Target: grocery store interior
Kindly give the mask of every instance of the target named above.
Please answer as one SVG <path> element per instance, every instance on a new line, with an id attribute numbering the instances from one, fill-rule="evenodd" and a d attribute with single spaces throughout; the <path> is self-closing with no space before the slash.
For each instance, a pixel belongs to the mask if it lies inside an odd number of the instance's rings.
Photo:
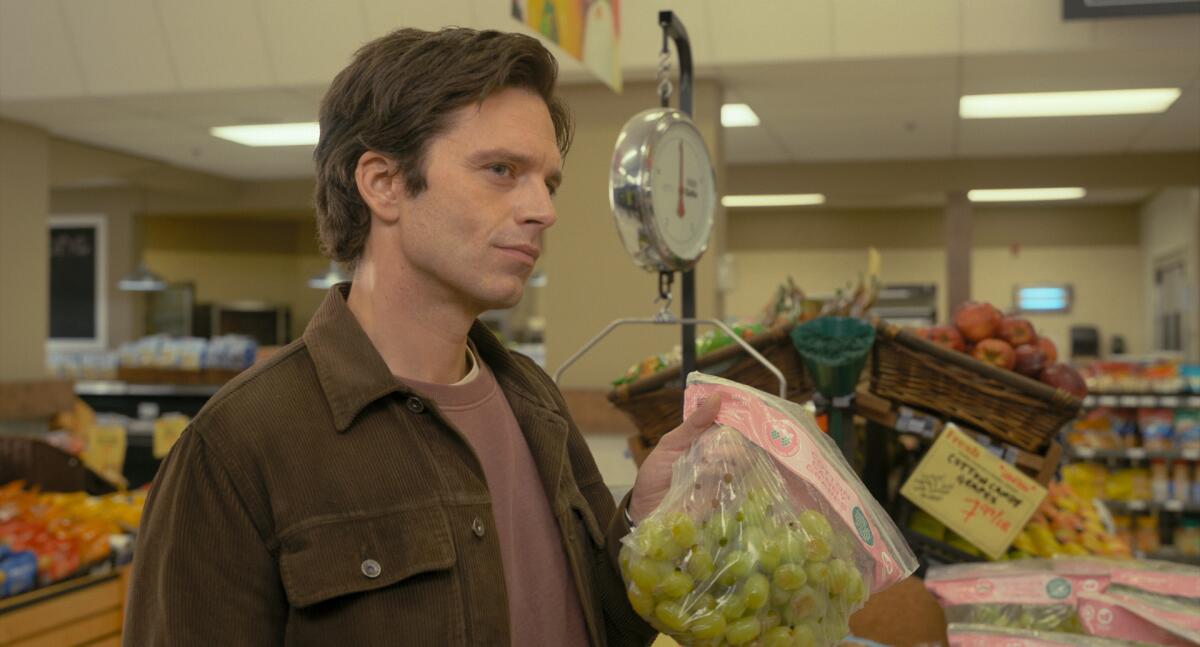
<path id="1" fill-rule="evenodd" d="M 816 416 L 800 431 L 827 437 L 915 558 L 915 575 L 847 602 L 848 644 L 916 645 L 1035 644 L 1200 644 L 1200 194 L 1200 3 L 1195 0 L 680 0 L 354 1 L 0 0 L 0 645 L 120 645 L 128 573 L 145 498 L 164 455 L 221 386 L 301 337 L 332 286 L 353 276 L 321 254 L 313 215 L 317 107 L 332 80 L 363 44 L 401 28 L 469 27 L 535 34 L 554 53 L 576 130 L 541 257 L 517 306 L 480 316 L 502 341 L 556 377 L 569 410 L 616 501 L 633 487 L 639 464 L 682 416 L 681 364 L 779 395 L 779 379 L 743 346 L 780 368 L 786 397 Z M 674 107 L 685 93 L 716 178 L 707 249 L 663 305 L 659 270 L 632 258 L 614 223 L 614 144 L 633 115 L 657 107 L 666 84 Z M 681 325 L 621 325 L 591 348 L 584 347 L 615 320 L 681 312 L 691 289 L 695 316 L 727 324 L 695 326 L 695 353 L 682 353 Z M 727 616 L 731 633 L 708 644 L 805 644 L 793 626 L 783 642 L 767 643 L 769 605 Z M 667 619 L 651 604 L 646 617 L 662 644 L 700 644 L 701 621 Z M 665 58 L 661 10 L 685 27 L 694 77 L 685 85 L 677 39 Z M 286 124 L 293 140 L 241 140 L 227 128 Z M 595 69 L 601 27 L 612 55 L 605 79 Z M 851 537 L 859 519 L 834 513 L 834 530 Z M 1035 580 L 1048 596 L 1003 597 Z M 967 475 L 954 451 L 983 453 Z M 744 640 L 732 627 L 753 618 L 754 631 Z M 696 592 L 666 602 L 686 608 Z M 815 641 L 842 639 L 830 628 Z"/>

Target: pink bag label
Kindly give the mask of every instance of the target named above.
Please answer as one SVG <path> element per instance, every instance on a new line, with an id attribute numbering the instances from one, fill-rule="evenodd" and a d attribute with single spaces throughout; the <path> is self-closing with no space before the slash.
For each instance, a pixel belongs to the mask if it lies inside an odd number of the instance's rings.
<path id="1" fill-rule="evenodd" d="M 1029 636 L 1020 636 L 1004 635 L 982 631 L 951 629 L 948 634 L 948 643 L 950 647 L 1074 647 L 1073 643 Z"/>
<path id="2" fill-rule="evenodd" d="M 1166 595 L 1196 598 L 1200 597 L 1200 576 L 1139 569 L 1116 570 L 1112 576 L 1112 583 L 1140 589 L 1149 592 Z"/>
<path id="3" fill-rule="evenodd" d="M 1050 572 L 1037 572 L 1008 576 L 997 576 L 974 579 L 944 580 L 926 580 L 926 587 L 945 606 L 964 604 L 994 603 L 1047 605 L 1056 604 L 1073 604 L 1080 593 L 1089 592 L 1101 592 L 1108 586 L 1105 578 L 1061 574 Z"/>
<path id="4" fill-rule="evenodd" d="M 871 555 L 875 564 L 875 572 L 872 577 L 872 592 L 889 586 L 905 576 L 896 560 L 880 537 L 880 530 L 868 516 L 863 500 L 838 472 L 814 439 L 790 417 L 750 393 L 718 384 L 688 384 L 685 396 L 685 418 L 709 397 L 722 397 L 722 403 L 716 422 L 734 429 L 770 454 L 791 473 L 820 493 L 828 503 L 830 510 L 842 520 L 847 528 L 853 529 L 863 549 Z"/>
<path id="5" fill-rule="evenodd" d="M 1182 627 L 1175 626 L 1164 618 L 1151 618 L 1154 612 L 1143 605 L 1127 599 L 1123 600 L 1101 594 L 1082 594 L 1078 601 L 1078 613 L 1085 632 L 1096 636 L 1182 647 L 1192 647 L 1198 643 L 1196 639 L 1200 637 Z"/>

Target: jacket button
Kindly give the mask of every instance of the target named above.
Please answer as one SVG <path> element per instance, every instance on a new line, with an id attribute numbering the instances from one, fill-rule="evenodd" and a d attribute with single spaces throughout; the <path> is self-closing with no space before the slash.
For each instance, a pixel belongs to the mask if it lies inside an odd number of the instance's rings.
<path id="1" fill-rule="evenodd" d="M 482 538 L 485 533 L 485 527 L 482 520 L 477 516 L 473 521 L 471 526 L 472 530 L 476 536 Z"/>
<path id="2" fill-rule="evenodd" d="M 425 406 L 420 398 L 414 396 L 407 399 L 406 406 L 411 412 L 419 414 L 424 412 Z"/>
<path id="3" fill-rule="evenodd" d="M 372 559 L 367 559 L 362 562 L 361 567 L 361 572 L 368 578 L 373 579 L 378 577 L 381 573 L 381 567 L 379 563 Z"/>

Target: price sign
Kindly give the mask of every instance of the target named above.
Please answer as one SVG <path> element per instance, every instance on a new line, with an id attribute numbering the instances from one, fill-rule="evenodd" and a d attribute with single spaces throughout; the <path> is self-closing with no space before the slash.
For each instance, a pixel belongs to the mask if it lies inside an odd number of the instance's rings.
<path id="1" fill-rule="evenodd" d="M 1127 457 L 1131 459 L 1138 460 L 1145 459 L 1147 455 L 1146 449 L 1142 448 L 1131 448 L 1127 450 Z"/>
<path id="2" fill-rule="evenodd" d="M 1161 396 L 1160 399 L 1160 406 L 1167 408 L 1174 408 L 1180 406 L 1181 400 L 1178 396 Z"/>
<path id="3" fill-rule="evenodd" d="M 1024 526 L 1047 493 L 1044 488 L 1014 467 L 997 458 L 954 425 L 948 424 L 901 490 L 901 494 L 993 558 L 1002 556 L 1017 534 Z"/>
<path id="4" fill-rule="evenodd" d="M 1184 507 L 1182 501 L 1176 500 L 1168 500 L 1163 503 L 1163 508 L 1168 511 L 1177 512 L 1181 512 Z"/>
<path id="5" fill-rule="evenodd" d="M 1119 400 L 1119 406 L 1129 408 L 1134 408 L 1139 406 L 1139 400 L 1138 396 L 1131 396 L 1121 396 Z"/>
<path id="6" fill-rule="evenodd" d="M 87 447 L 82 456 L 85 463 L 94 470 L 101 473 L 118 476 L 122 474 L 127 444 L 127 433 L 125 427 L 118 425 L 96 425 L 88 429 L 87 436 Z"/>
<path id="7" fill-rule="evenodd" d="M 157 459 L 164 458 L 183 433 L 190 421 L 186 416 L 178 415 L 169 415 L 158 419 L 154 422 L 153 435 L 153 456 Z"/>
<path id="8" fill-rule="evenodd" d="M 1082 459 L 1091 459 L 1095 457 L 1096 453 L 1093 448 L 1085 447 L 1081 447 L 1073 449 L 1076 456 Z"/>

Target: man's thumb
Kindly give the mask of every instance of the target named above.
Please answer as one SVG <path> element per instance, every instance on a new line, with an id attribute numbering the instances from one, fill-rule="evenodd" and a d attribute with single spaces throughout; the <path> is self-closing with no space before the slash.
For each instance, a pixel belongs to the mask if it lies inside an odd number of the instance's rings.
<path id="1" fill-rule="evenodd" d="M 686 449 L 699 435 L 705 431 L 714 423 L 720 408 L 720 397 L 715 395 L 704 400 L 685 420 L 681 425 L 665 435 L 660 439 L 659 446 L 665 445 L 669 449 Z"/>

